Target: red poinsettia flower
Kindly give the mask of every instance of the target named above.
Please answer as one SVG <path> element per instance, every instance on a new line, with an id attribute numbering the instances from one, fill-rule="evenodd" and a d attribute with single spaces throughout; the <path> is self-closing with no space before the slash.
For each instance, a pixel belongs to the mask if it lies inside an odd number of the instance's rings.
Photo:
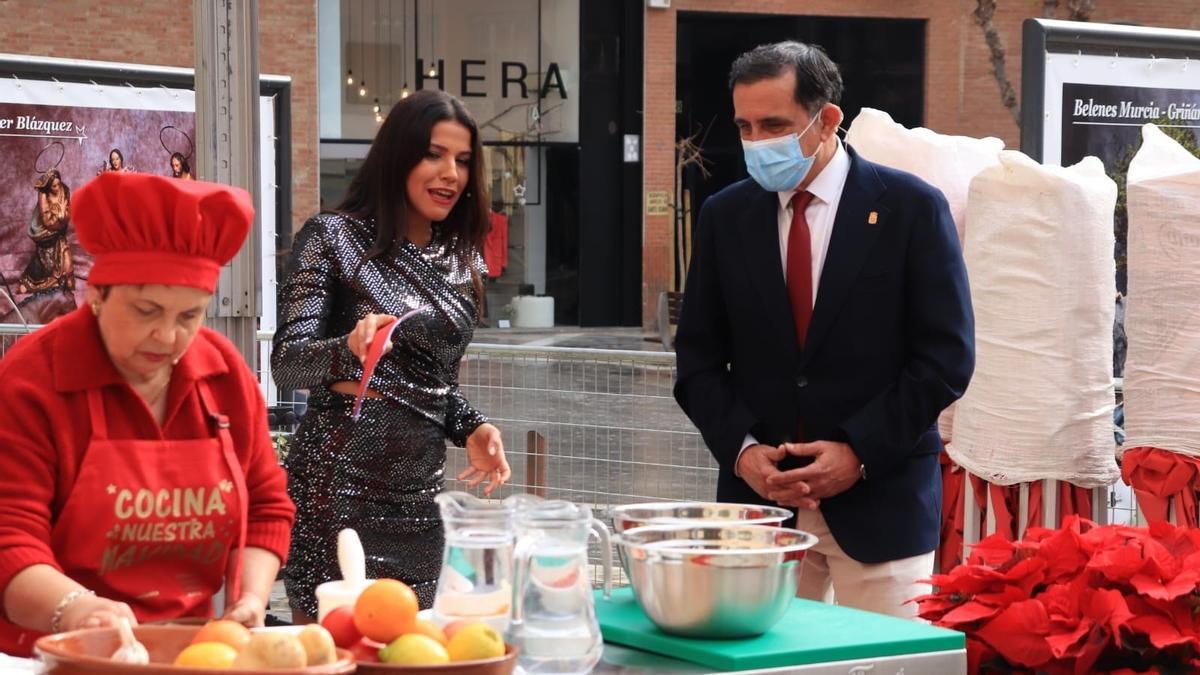
<path id="1" fill-rule="evenodd" d="M 997 533 L 985 538 L 972 547 L 968 560 L 969 564 L 981 564 L 998 566 L 1011 560 L 1016 549 L 1014 542 L 1005 539 Z"/>
<path id="2" fill-rule="evenodd" d="M 1011 604 L 976 631 L 976 635 L 990 646 L 1009 663 L 1031 667 L 1037 667 L 1049 661 L 1053 655 L 1045 638 L 1050 631 L 1049 618 L 1044 605 L 1035 599 Z"/>
<path id="3" fill-rule="evenodd" d="M 1184 635 L 1169 619 L 1157 614 L 1147 614 L 1131 618 L 1126 626 L 1129 633 L 1143 635 L 1147 637 L 1150 644 L 1156 648 L 1163 649 L 1181 645 L 1191 645 L 1195 647 L 1200 647 L 1200 643 L 1195 636 Z"/>
<path id="4" fill-rule="evenodd" d="M 1151 598 L 1163 600 L 1173 600 L 1181 596 L 1194 593 L 1200 580 L 1200 569 L 1194 568 L 1180 572 L 1172 578 L 1167 578 L 1166 574 L 1137 573 L 1129 579 L 1130 584 L 1141 594 Z"/>
<path id="5" fill-rule="evenodd" d="M 1127 675 L 1143 672 L 1200 672 L 1200 531 L 1160 524 L 1147 528 L 1097 525 L 1072 516 L 1057 530 L 1031 528 L 1024 540 L 1012 543 L 990 536 L 968 557 L 968 562 L 931 579 L 936 591 L 916 599 L 921 617 L 968 634 L 968 665 L 972 673 L 1031 672 L 1048 675 L 1112 672 Z"/>
<path id="6" fill-rule="evenodd" d="M 1088 563 L 1089 555 L 1084 549 L 1081 535 L 1077 529 L 1066 529 L 1055 532 L 1041 541 L 1037 551 L 1037 556 L 1047 561 L 1046 578 L 1055 582 L 1060 579 L 1074 577 Z"/>
<path id="7" fill-rule="evenodd" d="M 1099 550 L 1092 557 L 1087 564 L 1088 569 L 1097 571 L 1110 581 L 1120 582 L 1128 579 L 1140 571 L 1146 562 L 1140 546 L 1131 545 Z"/>

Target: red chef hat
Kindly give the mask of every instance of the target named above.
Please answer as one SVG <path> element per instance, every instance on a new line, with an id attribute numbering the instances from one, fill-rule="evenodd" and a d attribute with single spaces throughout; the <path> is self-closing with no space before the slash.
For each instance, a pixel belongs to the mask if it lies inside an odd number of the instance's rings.
<path id="1" fill-rule="evenodd" d="M 188 286 L 215 292 L 220 267 L 232 259 L 242 245 L 253 221 L 254 213 L 251 197 L 245 190 L 221 184 L 176 179 L 141 173 L 105 172 L 81 187 L 73 197 L 72 219 L 82 246 L 96 257 L 87 282 L 91 285 L 156 284 Z"/>

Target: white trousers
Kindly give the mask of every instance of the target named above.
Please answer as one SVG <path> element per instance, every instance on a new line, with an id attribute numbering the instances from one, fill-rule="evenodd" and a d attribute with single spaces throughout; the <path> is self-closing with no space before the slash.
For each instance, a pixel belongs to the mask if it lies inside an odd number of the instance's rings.
<path id="1" fill-rule="evenodd" d="M 835 540 L 820 511 L 798 510 L 796 528 L 818 536 L 818 544 L 808 550 L 803 562 L 797 597 L 825 602 L 835 602 L 839 605 L 905 618 L 916 618 L 918 608 L 915 603 L 906 603 L 912 598 L 930 593 L 931 585 L 917 581 L 927 579 L 933 573 L 934 551 L 908 558 L 876 564 L 867 564 L 856 561 L 845 553 Z"/>

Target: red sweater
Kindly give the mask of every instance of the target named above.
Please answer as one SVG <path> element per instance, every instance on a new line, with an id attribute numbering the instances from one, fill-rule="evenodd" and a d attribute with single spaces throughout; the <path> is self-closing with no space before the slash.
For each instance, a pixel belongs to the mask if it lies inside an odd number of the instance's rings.
<path id="1" fill-rule="evenodd" d="M 235 452 L 245 471 L 249 502 L 247 545 L 269 550 L 285 560 L 295 508 L 286 492 L 286 475 L 279 466 L 270 441 L 265 405 L 256 379 L 234 346 L 220 334 L 203 327 L 172 372 L 165 417 L 161 432 L 151 412 L 113 366 L 103 346 L 95 319 L 86 306 L 17 341 L 0 362 L 0 595 L 17 573 L 34 564 L 47 564 L 61 570 L 51 545 L 51 526 L 69 496 L 91 436 L 86 390 L 101 386 L 110 439 L 193 439 L 213 436 L 193 383 L 207 377 L 218 407 L 230 420 Z"/>
<path id="2" fill-rule="evenodd" d="M 508 262 L 508 243 L 509 221 L 506 215 L 490 210 L 490 227 L 484 242 L 483 251 L 488 277 L 494 279 L 501 276 Z"/>

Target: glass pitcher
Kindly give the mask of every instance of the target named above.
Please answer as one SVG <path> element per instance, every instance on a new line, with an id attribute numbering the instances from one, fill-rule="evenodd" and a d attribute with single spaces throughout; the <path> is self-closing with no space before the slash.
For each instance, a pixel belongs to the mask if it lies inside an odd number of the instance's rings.
<path id="1" fill-rule="evenodd" d="M 561 500 L 527 501 L 520 502 L 516 510 L 517 544 L 514 557 L 515 569 L 512 620 L 508 634 L 509 640 L 520 649 L 518 663 L 522 672 L 533 674 L 580 674 L 590 672 L 600 659 L 603 643 L 594 607 L 587 556 L 588 535 L 596 534 L 601 543 L 605 597 L 611 594 L 612 558 L 609 531 L 603 523 L 593 517 L 588 507 Z"/>
<path id="2" fill-rule="evenodd" d="M 445 528 L 445 546 L 442 566 L 432 610 L 434 622 L 439 625 L 462 619 L 487 623 L 502 634 L 508 627 L 513 594 L 511 581 L 514 541 L 514 502 L 485 501 L 465 492 L 452 491 L 439 494 L 436 498 Z"/>

